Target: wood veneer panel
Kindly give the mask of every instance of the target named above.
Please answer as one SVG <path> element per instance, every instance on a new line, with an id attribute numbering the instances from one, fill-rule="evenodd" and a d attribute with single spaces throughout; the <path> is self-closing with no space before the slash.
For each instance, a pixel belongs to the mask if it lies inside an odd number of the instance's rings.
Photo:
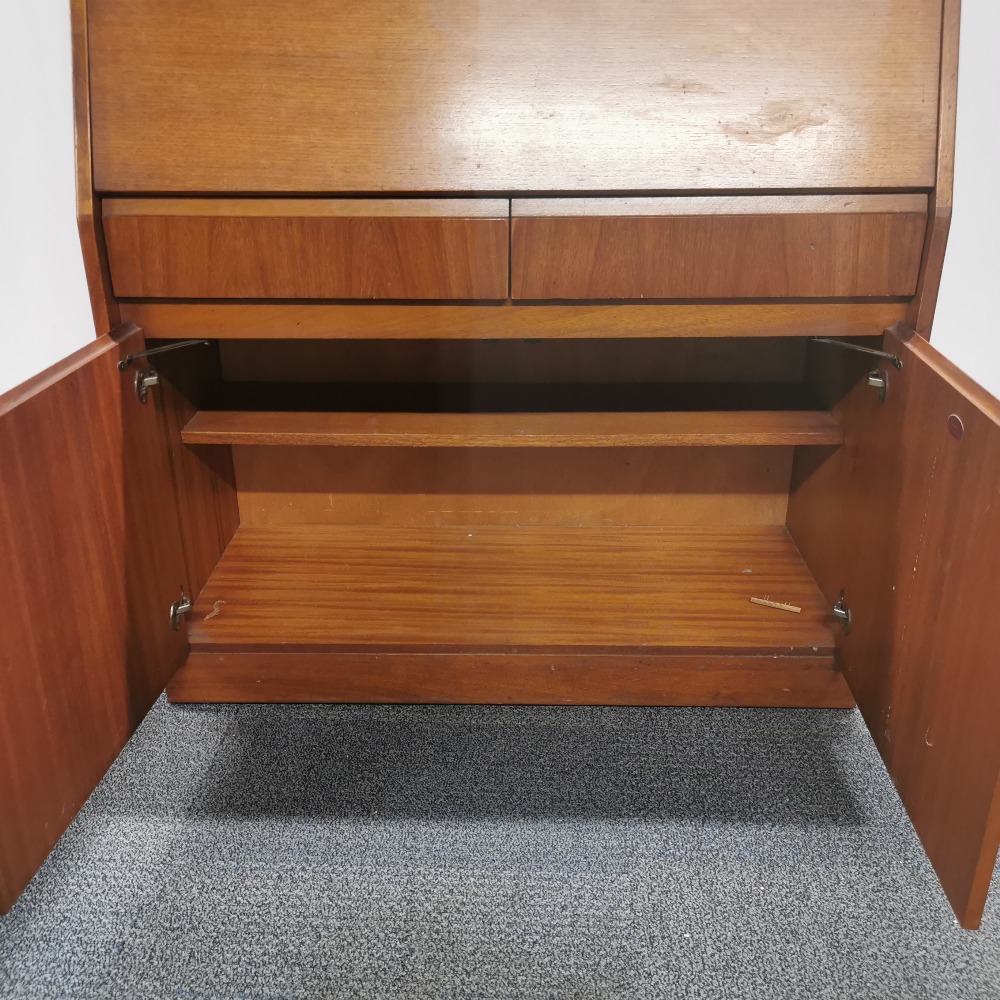
<path id="1" fill-rule="evenodd" d="M 167 608 L 177 598 L 184 573 L 170 471 L 161 423 L 153 407 L 140 407 L 131 388 L 132 373 L 117 371 L 119 357 L 142 349 L 142 337 L 135 331 L 116 341 L 106 336 L 28 383 L 0 397 L 0 566 L 0 606 L 4 607 L 0 659 L 0 912 L 8 910 L 133 732 L 185 654 L 184 634 L 170 631 Z"/>
<path id="2" fill-rule="evenodd" d="M 512 295 L 515 300 L 781 298 L 906 297 L 915 291 L 927 218 L 927 195 L 828 195 L 820 196 L 567 199 L 515 199 L 512 204 L 511 261 Z"/>
<path id="3" fill-rule="evenodd" d="M 952 217 L 958 86 L 960 21 L 960 0 L 943 0 L 936 168 L 934 189 L 931 194 L 931 210 L 917 292 L 910 304 L 906 320 L 908 326 L 929 340 L 937 302 Z"/>
<path id="4" fill-rule="evenodd" d="M 508 297 L 508 204 L 507 200 L 391 199 L 142 199 L 116 198 L 104 200 L 103 218 L 115 291 L 119 297 L 221 299 L 420 299 L 499 300 Z"/>
<path id="5" fill-rule="evenodd" d="M 656 656 L 489 654 L 397 654 L 247 653 L 219 654 L 194 652 L 172 680 L 167 693 L 172 702 L 288 702 L 498 704 L 737 706 L 851 708 L 855 702 L 830 656 L 799 657 Z"/>
<path id="6" fill-rule="evenodd" d="M 182 431 L 182 440 L 189 445 L 341 446 L 366 447 L 636 447 L 838 445 L 844 434 L 829 414 L 817 411 L 622 413 L 319 413 L 202 411 L 193 415 Z"/>
<path id="7" fill-rule="evenodd" d="M 123 302 L 121 314 L 158 338 L 181 339 L 204 337 L 223 340 L 294 339 L 462 340 L 543 338 L 553 340 L 647 338 L 750 338 L 828 336 L 876 336 L 907 315 L 905 303 L 773 303 L 582 305 L 443 305 L 175 303 Z"/>
<path id="8" fill-rule="evenodd" d="M 87 0 L 70 0 L 72 44 L 76 199 L 77 203 L 77 223 L 95 328 L 98 337 L 106 335 L 119 324 L 120 312 L 112 290 L 98 200 L 94 193 L 90 104 L 90 69 L 88 35 Z"/>
<path id="9" fill-rule="evenodd" d="M 192 650 L 203 652 L 265 651 L 330 652 L 718 653 L 724 655 L 821 655 L 833 649 L 827 606 L 784 528 L 705 529 L 621 528 L 614 530 L 507 527 L 449 528 L 341 527 L 311 526 L 240 529 L 196 602 L 189 634 Z M 749 604 L 752 596 L 766 596 L 800 605 L 802 614 L 791 614 Z M 206 619 L 219 600 L 219 614 Z"/>
<path id="10" fill-rule="evenodd" d="M 247 526 L 323 524 L 422 526 L 525 525 L 579 527 L 653 525 L 684 526 L 784 525 L 793 452 L 789 447 L 485 449 L 425 448 L 337 448 L 241 446 L 233 448 L 242 525 Z"/>
<path id="11" fill-rule="evenodd" d="M 221 367 L 217 345 L 203 345 L 160 355 L 152 359 L 161 377 L 160 385 L 151 391 L 150 398 L 163 416 L 170 457 L 189 587 L 192 594 L 198 593 L 217 563 L 240 523 L 231 449 L 181 446 L 181 431 L 204 404 L 221 389 Z"/>
<path id="12" fill-rule="evenodd" d="M 96 179 L 99 190 L 116 192 L 631 191 L 706 189 L 931 187 L 933 180 L 941 0 L 850 0 L 827 6 L 768 0 L 735 11 L 731 0 L 636 0 L 612 5 L 551 0 L 517 0 L 448 7 L 403 0 L 336 6 L 322 0 L 284 0 L 249 9 L 239 0 L 163 3 L 156 0 L 90 0 L 90 20 Z"/>
<path id="13" fill-rule="evenodd" d="M 880 407 L 870 387 L 861 382 L 835 406 L 848 434 L 844 448 L 825 460 L 799 452 L 789 512 L 789 527 L 829 598 L 844 586 L 854 615 L 854 630 L 840 641 L 840 656 L 848 681 L 926 851 L 963 926 L 976 927 L 980 920 L 1000 841 L 1000 676 L 997 670 L 1000 528 L 1000 404 L 921 339 L 888 335 L 884 346 L 903 360 L 902 372 L 889 367 L 889 399 Z M 829 358 L 817 356 L 817 370 L 829 375 Z"/>

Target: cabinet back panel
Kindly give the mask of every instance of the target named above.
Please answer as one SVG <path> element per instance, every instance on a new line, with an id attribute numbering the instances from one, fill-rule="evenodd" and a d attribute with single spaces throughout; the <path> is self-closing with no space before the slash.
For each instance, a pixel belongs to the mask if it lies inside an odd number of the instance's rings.
<path id="1" fill-rule="evenodd" d="M 264 341 L 220 341 L 224 377 L 229 381 L 268 382 L 492 382 L 497 383 L 622 382 L 790 382 L 802 380 L 807 342 L 803 338 L 729 339 L 682 338 L 666 340 L 543 340 L 475 341 L 416 340 L 384 342 L 304 340 Z"/>
<path id="2" fill-rule="evenodd" d="M 789 447 L 547 449 L 343 448 L 238 446 L 233 448 L 241 521 L 244 526 L 303 524 L 389 524 L 407 526 L 471 525 L 647 526 L 784 525 L 793 449 Z"/>
<path id="3" fill-rule="evenodd" d="M 249 6 L 239 0 L 89 0 L 89 18 L 95 187 L 116 192 L 269 192 L 640 191 L 705 189 L 930 187 L 934 179 L 941 0 L 849 0 L 827 5 L 778 0 L 735 6 L 731 0 L 629 0 L 625 3 L 518 0 L 442 5 L 421 0 L 387 0 L 358 4 L 332 4 L 325 0 L 284 0 Z"/>

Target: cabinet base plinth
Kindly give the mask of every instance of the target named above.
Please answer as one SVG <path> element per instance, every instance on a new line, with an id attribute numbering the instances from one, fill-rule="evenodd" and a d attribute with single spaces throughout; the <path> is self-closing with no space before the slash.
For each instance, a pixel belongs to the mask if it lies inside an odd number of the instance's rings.
<path id="1" fill-rule="evenodd" d="M 222 653 L 194 651 L 167 688 L 170 702 L 182 703 L 386 703 L 788 707 L 853 708 L 853 699 L 831 656 L 767 656 L 443 653 L 392 653 L 254 652 Z"/>

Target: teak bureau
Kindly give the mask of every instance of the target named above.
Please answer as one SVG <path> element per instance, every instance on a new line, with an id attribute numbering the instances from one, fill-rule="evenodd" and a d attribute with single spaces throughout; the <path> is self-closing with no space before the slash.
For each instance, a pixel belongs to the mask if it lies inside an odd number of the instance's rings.
<path id="1" fill-rule="evenodd" d="M 175 701 L 458 702 L 849 707 L 858 703 L 961 924 L 979 924 L 1000 838 L 1000 572 L 1000 405 L 928 344 L 951 209 L 959 10 L 951 0 L 848 0 L 827 6 L 784 0 L 447 3 L 401 0 L 342 5 L 319 0 L 73 0 L 80 231 L 98 333 L 96 343 L 0 399 L 0 606 L 5 609 L 0 684 L 0 909 L 9 908 L 161 690 Z"/>

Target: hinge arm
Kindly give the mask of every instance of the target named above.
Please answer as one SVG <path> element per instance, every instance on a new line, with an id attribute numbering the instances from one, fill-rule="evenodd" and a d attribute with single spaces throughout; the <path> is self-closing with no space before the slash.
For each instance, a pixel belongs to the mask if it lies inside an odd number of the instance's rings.
<path id="1" fill-rule="evenodd" d="M 845 341 L 828 338 L 813 337 L 811 342 L 839 347 L 840 348 L 883 358 L 889 360 L 897 370 L 902 370 L 903 366 L 903 362 L 898 356 L 891 353 L 876 349 L 858 345 Z"/>

